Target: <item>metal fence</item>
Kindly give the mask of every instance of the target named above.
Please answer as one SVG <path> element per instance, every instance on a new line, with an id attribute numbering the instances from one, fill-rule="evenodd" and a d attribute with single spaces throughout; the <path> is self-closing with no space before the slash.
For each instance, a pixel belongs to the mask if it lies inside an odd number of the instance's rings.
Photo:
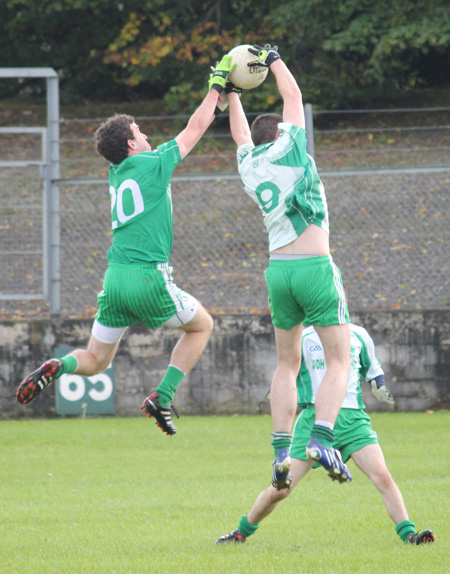
<path id="1" fill-rule="evenodd" d="M 315 112 L 315 156 L 327 193 L 330 216 L 330 239 L 334 258 L 342 273 L 351 311 L 370 309 L 441 309 L 450 306 L 449 246 L 450 242 L 450 108 L 435 108 L 430 110 L 378 110 L 341 113 Z M 259 209 L 246 197 L 236 171 L 235 147 L 229 135 L 228 121 L 225 115 L 209 131 L 194 151 L 177 169 L 173 184 L 175 223 L 172 262 L 176 283 L 200 299 L 210 311 L 217 313 L 257 313 L 267 311 L 267 294 L 263 273 L 268 261 L 266 232 Z M 68 317 L 91 317 L 96 311 L 96 294 L 100 290 L 106 265 L 106 252 L 111 242 L 107 163 L 93 152 L 92 133 L 103 118 L 81 120 L 74 118 L 61 121 L 60 200 L 61 222 L 61 315 Z M 13 244 L 25 235 L 29 244 L 40 242 L 40 226 L 26 210 L 15 210 L 12 202 L 1 211 L 0 238 Z M 0 283 L 0 291 L 29 288 L 41 280 L 42 268 L 22 258 L 6 260 Z M 185 124 L 185 118 L 157 118 L 137 117 L 141 129 L 149 135 L 154 147 L 176 135 Z M 48 305 L 38 301 L 2 301 L 3 318 L 48 315 Z M 2 172 L 1 180 L 13 197 L 23 186 L 24 170 Z M 13 214 L 15 223 L 4 228 L 5 213 Z M 35 191 L 30 183 L 22 201 L 27 202 Z"/>
<path id="2" fill-rule="evenodd" d="M 59 81 L 57 73 L 51 68 L 0 68 L 0 78 L 16 79 L 44 83 L 46 96 L 45 119 L 40 127 L 23 125 L 17 126 L 0 126 L 0 163 L 2 192 L 0 206 L 0 253 L 2 257 L 2 281 L 0 285 L 0 300 L 11 301 L 41 300 L 48 301 L 50 311 L 55 312 L 60 307 L 59 254 L 60 238 L 58 214 L 59 210 L 59 120 Z M 8 112 L 1 109 L 2 121 Z M 30 115 L 27 109 L 26 116 Z"/>

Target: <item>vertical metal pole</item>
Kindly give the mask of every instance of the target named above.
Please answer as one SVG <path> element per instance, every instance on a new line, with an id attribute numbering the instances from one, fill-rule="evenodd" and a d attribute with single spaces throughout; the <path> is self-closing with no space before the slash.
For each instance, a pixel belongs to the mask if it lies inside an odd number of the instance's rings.
<path id="1" fill-rule="evenodd" d="M 61 293 L 60 250 L 61 243 L 60 232 L 60 198 L 58 181 L 60 176 L 60 169 L 59 164 L 60 156 L 59 125 L 59 82 L 56 73 L 55 76 L 47 78 L 47 104 L 48 146 L 47 171 L 48 195 L 48 218 L 47 225 L 48 235 L 49 281 L 48 285 L 50 308 L 50 315 L 59 315 L 61 303 L 60 301 Z"/>
<path id="2" fill-rule="evenodd" d="M 310 156 L 314 158 L 314 142 L 313 119 L 313 113 L 311 104 L 305 104 L 304 108 L 305 110 L 305 127 L 307 142 L 307 152 Z"/>
<path id="3" fill-rule="evenodd" d="M 49 258 L 50 245 L 49 236 L 49 225 L 50 217 L 49 208 L 51 184 L 50 175 L 50 171 L 48 165 L 49 159 L 49 143 L 48 128 L 42 133 L 41 142 L 42 149 L 41 154 L 42 165 L 40 170 L 42 182 L 42 268 L 43 272 L 42 277 L 42 291 L 44 299 L 49 300 L 50 277 Z"/>

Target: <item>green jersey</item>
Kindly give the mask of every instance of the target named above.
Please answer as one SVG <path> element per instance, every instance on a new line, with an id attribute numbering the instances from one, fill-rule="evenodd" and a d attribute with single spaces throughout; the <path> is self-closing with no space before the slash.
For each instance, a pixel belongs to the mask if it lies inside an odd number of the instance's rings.
<path id="1" fill-rule="evenodd" d="M 369 381 L 384 373 L 380 364 L 375 355 L 375 347 L 373 341 L 366 330 L 360 326 L 350 324 L 351 346 L 351 364 L 346 395 L 342 404 L 342 408 L 361 409 L 365 408 L 361 395 L 360 380 Z M 305 407 L 309 404 L 314 404 L 317 392 L 326 371 L 326 361 L 321 341 L 316 331 L 311 325 L 303 330 L 302 343 L 302 360 L 300 372 L 297 379 L 298 403 L 301 407 Z"/>
<path id="2" fill-rule="evenodd" d="M 259 145 L 245 144 L 237 149 L 239 172 L 246 192 L 261 208 L 268 234 L 269 252 L 293 242 L 310 224 L 315 224 L 329 233 L 328 211 L 324 187 L 319 177 L 314 159 L 306 153 L 306 130 L 285 122 L 278 124 L 281 136 L 274 142 Z"/>
<path id="3" fill-rule="evenodd" d="M 173 214 L 170 179 L 175 168 L 181 160 L 177 141 L 173 140 L 160 146 L 155 150 L 144 152 L 128 157 L 119 164 L 110 166 L 109 175 L 112 221 L 113 241 L 108 253 L 108 260 L 123 263 L 148 262 L 168 262 L 173 242 Z"/>

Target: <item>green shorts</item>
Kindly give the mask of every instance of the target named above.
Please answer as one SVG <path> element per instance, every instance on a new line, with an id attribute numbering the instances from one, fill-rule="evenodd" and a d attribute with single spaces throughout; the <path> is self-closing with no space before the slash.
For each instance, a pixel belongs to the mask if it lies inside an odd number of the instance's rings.
<path id="1" fill-rule="evenodd" d="M 172 280 L 172 269 L 168 263 L 136 263 L 126 264 L 115 262 L 109 262 L 103 284 L 103 289 L 98 296 L 98 311 L 95 319 L 103 326 L 116 328 L 130 326 L 143 321 L 148 328 L 156 328 L 181 311 L 195 299 L 177 287 Z"/>
<path id="2" fill-rule="evenodd" d="M 273 325 L 278 329 L 288 330 L 299 324 L 325 326 L 349 323 L 348 309 L 340 271 L 329 256 L 321 256 L 301 259 L 287 260 L 270 260 L 265 275 L 269 296 L 269 303 Z"/>
<path id="3" fill-rule="evenodd" d="M 334 426 L 335 440 L 332 446 L 340 451 L 344 462 L 347 462 L 353 453 L 370 444 L 378 444 L 377 433 L 372 429 L 370 418 L 364 410 L 343 408 L 339 413 Z M 303 460 L 307 460 L 305 450 L 310 437 L 315 418 L 315 405 L 311 405 L 301 411 L 295 425 L 293 439 L 290 452 L 291 457 Z"/>

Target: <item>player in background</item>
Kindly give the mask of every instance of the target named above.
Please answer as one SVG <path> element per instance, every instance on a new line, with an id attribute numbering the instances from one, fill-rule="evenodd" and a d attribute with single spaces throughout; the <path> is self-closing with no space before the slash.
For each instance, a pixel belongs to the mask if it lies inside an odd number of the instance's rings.
<path id="1" fill-rule="evenodd" d="M 347 383 L 347 392 L 335 424 L 335 439 L 333 446 L 339 449 L 345 462 L 351 457 L 358 468 L 364 472 L 381 494 L 387 513 L 394 523 L 397 533 L 405 543 L 420 544 L 434 541 L 434 535 L 429 529 L 416 534 L 414 523 L 410 520 L 400 491 L 387 468 L 381 448 L 378 443 L 377 434 L 372 429 L 361 395 L 360 380 L 370 382 L 373 394 L 377 400 L 391 404 L 395 401 L 386 386 L 383 371 L 375 355 L 374 342 L 364 328 L 351 324 L 351 368 Z M 217 540 L 216 544 L 235 542 L 243 542 L 256 531 L 261 521 L 266 518 L 316 464 L 305 456 L 305 449 L 314 420 L 316 395 L 323 382 L 327 367 L 326 360 L 321 341 L 313 327 L 304 328 L 302 344 L 302 365 L 297 379 L 298 403 L 302 410 L 296 422 L 290 453 L 292 460 L 292 489 L 278 490 L 271 485 L 259 495 L 248 515 L 242 517 L 237 529 Z"/>
<path id="2" fill-rule="evenodd" d="M 278 90 L 283 101 L 283 114 L 264 114 L 257 117 L 250 128 L 240 101 L 238 89 L 229 82 L 226 87 L 228 97 L 231 134 L 237 146 L 238 168 L 245 190 L 261 209 L 268 235 L 270 256 L 269 265 L 265 273 L 277 350 L 277 364 L 271 384 L 271 413 L 273 425 L 272 442 L 275 454 L 272 483 L 278 489 L 289 488 L 291 482 L 289 450 L 292 439 L 292 427 L 296 410 L 296 380 L 301 360 L 301 342 L 303 323 L 315 325 L 323 347 L 328 368 L 316 400 L 316 419 L 306 449 L 308 457 L 317 461 L 334 477 L 343 482 L 351 480 L 351 475 L 332 445 L 334 438 L 333 426 L 344 399 L 350 365 L 350 351 L 349 316 L 341 275 L 330 254 L 328 212 L 324 187 L 318 175 L 314 160 L 306 152 L 305 118 L 301 92 L 294 77 L 281 59 L 276 47 L 272 48 L 267 44 L 264 49 L 257 45 L 248 50 L 257 57 L 251 65 L 269 67 L 275 77 Z"/>
<path id="3" fill-rule="evenodd" d="M 88 376 L 102 372 L 112 362 L 121 338 L 128 327 L 142 321 L 151 329 L 164 325 L 180 329 L 183 333 L 173 350 L 168 368 L 163 379 L 141 407 L 168 436 L 175 434 L 176 429 L 171 416 L 171 402 L 178 386 L 200 357 L 209 339 L 213 326 L 213 320 L 202 305 L 192 296 L 178 288 L 173 282 L 169 261 L 173 238 L 173 216 L 171 186 L 171 176 L 176 167 L 190 152 L 213 121 L 220 93 L 224 90 L 227 76 L 233 68 L 230 56 L 224 56 L 209 80 L 209 90 L 203 101 L 190 118 L 184 130 L 172 140 L 153 149 L 132 116 L 122 114 L 111 117 L 98 128 L 95 138 L 97 151 L 110 162 L 109 177 L 111 201 L 113 241 L 108 253 L 108 267 L 104 278 L 103 289 L 98 296 L 98 309 L 87 349 L 77 349 L 59 360 L 50 359 L 24 379 L 17 391 L 17 399 L 24 404 L 32 400 L 49 384 L 67 372 Z"/>

